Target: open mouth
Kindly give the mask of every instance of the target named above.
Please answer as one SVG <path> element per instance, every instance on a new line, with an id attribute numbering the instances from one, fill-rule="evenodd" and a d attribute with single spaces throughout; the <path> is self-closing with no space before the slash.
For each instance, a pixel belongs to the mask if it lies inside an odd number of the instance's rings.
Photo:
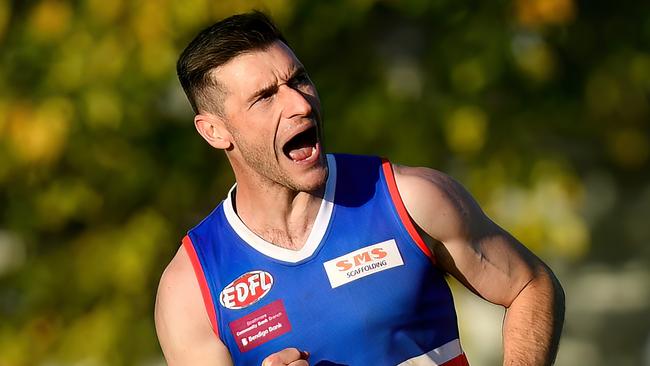
<path id="1" fill-rule="evenodd" d="M 283 151 L 287 157 L 295 162 L 299 162 L 308 160 L 316 154 L 318 149 L 318 138 L 316 126 L 312 126 L 306 130 L 297 134 L 287 142 L 284 144 Z"/>

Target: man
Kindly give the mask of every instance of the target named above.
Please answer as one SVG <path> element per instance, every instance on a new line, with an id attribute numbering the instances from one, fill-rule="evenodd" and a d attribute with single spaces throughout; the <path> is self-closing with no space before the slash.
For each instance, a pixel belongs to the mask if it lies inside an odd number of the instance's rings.
<path id="1" fill-rule="evenodd" d="M 482 298 L 507 308 L 504 324 L 504 365 L 548 365 L 554 361 L 563 320 L 563 291 L 550 269 L 515 239 L 489 219 L 462 186 L 437 170 L 394 165 L 379 158 L 323 154 L 321 110 L 315 86 L 279 31 L 265 15 L 255 12 L 231 17 L 203 30 L 182 53 L 177 66 L 180 81 L 196 113 L 194 120 L 197 131 L 213 147 L 225 151 L 237 181 L 224 201 L 183 239 L 183 244 L 161 277 L 156 306 L 156 328 L 165 357 L 170 365 L 468 365 L 458 338 L 455 310 L 443 273 L 449 273 Z"/>

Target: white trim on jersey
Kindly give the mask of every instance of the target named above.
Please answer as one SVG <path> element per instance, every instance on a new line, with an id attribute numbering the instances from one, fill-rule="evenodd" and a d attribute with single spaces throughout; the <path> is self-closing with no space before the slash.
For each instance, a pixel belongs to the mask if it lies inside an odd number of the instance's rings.
<path id="1" fill-rule="evenodd" d="M 463 353 L 459 339 L 456 339 L 426 353 L 407 360 L 396 366 L 439 366 L 444 364 L 459 356 Z"/>
<path id="2" fill-rule="evenodd" d="M 325 192 L 320 208 L 305 245 L 299 250 L 292 250 L 280 247 L 268 242 L 256 234 L 247 227 L 235 212 L 232 202 L 232 194 L 237 185 L 235 184 L 231 189 L 223 204 L 225 215 L 228 222 L 240 238 L 254 249 L 263 254 L 269 257 L 283 261 L 292 263 L 296 263 L 310 257 L 318 247 L 329 225 L 334 205 L 334 198 L 336 186 L 336 163 L 333 155 L 327 154 L 328 171 L 328 175 Z"/>

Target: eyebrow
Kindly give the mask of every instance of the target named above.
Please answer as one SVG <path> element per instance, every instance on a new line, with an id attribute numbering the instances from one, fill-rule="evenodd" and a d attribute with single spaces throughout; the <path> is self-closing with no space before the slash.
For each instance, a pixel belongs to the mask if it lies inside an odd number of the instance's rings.
<path id="1" fill-rule="evenodd" d="M 274 84 L 263 86 L 263 87 L 254 92 L 248 100 L 249 103 L 253 103 L 260 97 L 266 94 L 271 93 L 277 90 L 278 86 Z M 301 65 L 299 66 L 295 66 L 292 71 L 287 81 L 290 81 L 298 75 L 306 72 L 305 67 Z"/>
<path id="2" fill-rule="evenodd" d="M 273 84 L 268 84 L 270 85 L 265 86 L 254 92 L 248 100 L 249 103 L 254 103 L 257 99 L 263 95 L 274 92 L 277 89 L 277 85 Z"/>

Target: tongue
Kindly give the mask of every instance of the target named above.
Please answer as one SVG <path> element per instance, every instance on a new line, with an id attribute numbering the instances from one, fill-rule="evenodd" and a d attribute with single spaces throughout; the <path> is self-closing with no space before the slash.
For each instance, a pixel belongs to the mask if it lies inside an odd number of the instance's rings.
<path id="1" fill-rule="evenodd" d="M 301 161 L 306 159 L 310 157 L 312 153 L 312 147 L 301 147 L 303 148 L 298 148 L 290 150 L 287 154 L 295 161 Z"/>

